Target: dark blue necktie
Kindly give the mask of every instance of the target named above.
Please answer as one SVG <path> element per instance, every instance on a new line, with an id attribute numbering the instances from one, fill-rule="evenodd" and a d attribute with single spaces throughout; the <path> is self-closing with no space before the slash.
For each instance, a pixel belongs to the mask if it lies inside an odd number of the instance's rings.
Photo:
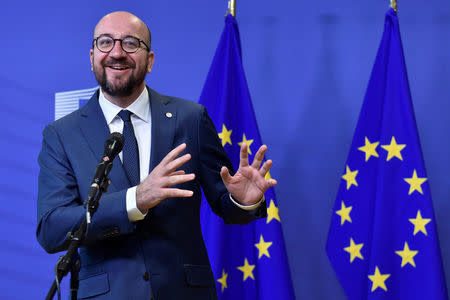
<path id="1" fill-rule="evenodd" d="M 139 152 L 137 142 L 134 131 L 132 123 L 130 118 L 131 112 L 127 110 L 123 110 L 118 113 L 118 116 L 123 120 L 124 124 L 123 130 L 124 142 L 123 153 L 123 158 L 122 162 L 130 182 L 131 186 L 135 186 L 139 184 L 140 180 L 139 157 Z"/>

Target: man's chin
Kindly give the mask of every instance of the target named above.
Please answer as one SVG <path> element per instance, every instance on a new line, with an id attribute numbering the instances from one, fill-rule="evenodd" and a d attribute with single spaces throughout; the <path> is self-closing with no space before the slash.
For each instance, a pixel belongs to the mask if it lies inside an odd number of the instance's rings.
<path id="1" fill-rule="evenodd" d="M 108 74 L 108 72 L 104 72 L 101 74 L 96 74 L 96 78 L 103 91 L 109 95 L 115 97 L 124 97 L 131 96 L 135 90 L 139 88 L 140 84 L 138 84 L 136 79 L 132 75 L 126 76 L 117 76 L 112 74 Z"/>
<path id="2" fill-rule="evenodd" d="M 104 85 L 101 85 L 103 91 L 112 96 L 118 96 L 122 97 L 131 95 L 133 91 L 133 89 L 130 85 L 124 84 L 119 84 L 121 85 L 115 84 L 111 84 L 113 83 L 109 82 Z"/>
<path id="3" fill-rule="evenodd" d="M 107 74 L 106 79 L 106 83 L 107 81 L 108 85 L 119 88 L 125 86 L 130 80 L 130 76 L 111 76 Z"/>

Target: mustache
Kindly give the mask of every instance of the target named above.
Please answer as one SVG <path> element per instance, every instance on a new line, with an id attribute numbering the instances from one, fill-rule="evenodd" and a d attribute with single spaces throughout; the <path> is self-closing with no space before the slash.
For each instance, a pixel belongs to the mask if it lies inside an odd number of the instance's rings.
<path id="1" fill-rule="evenodd" d="M 129 61 L 125 58 L 116 59 L 114 58 L 109 58 L 109 59 L 104 61 L 102 64 L 103 67 L 109 66 L 111 65 L 120 64 L 120 65 L 132 68 L 136 67 L 134 63 Z"/>

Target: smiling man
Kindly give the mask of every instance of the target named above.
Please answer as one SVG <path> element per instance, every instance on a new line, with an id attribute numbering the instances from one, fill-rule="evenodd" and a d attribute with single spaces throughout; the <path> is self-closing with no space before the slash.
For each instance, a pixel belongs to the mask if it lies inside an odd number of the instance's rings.
<path id="1" fill-rule="evenodd" d="M 122 107 L 126 107 L 133 102 L 145 88 L 145 81 L 146 73 L 150 73 L 154 62 L 154 54 L 150 47 L 151 43 L 151 33 L 147 26 L 139 19 L 124 12 L 116 12 L 103 17 L 96 27 L 94 31 L 93 49 L 90 50 L 91 63 L 96 79 L 100 85 L 104 94 L 106 94 L 109 101 L 116 101 L 116 97 L 120 99 L 120 103 L 113 103 Z M 121 47 L 115 47 L 116 41 L 120 38 Z"/>
<path id="2" fill-rule="evenodd" d="M 262 146 L 255 155 L 253 163 L 249 165 L 246 144 L 242 144 L 239 169 L 233 176 L 228 172 L 232 167 L 222 147 L 216 131 L 204 107 L 193 102 L 159 94 L 145 85 L 145 77 L 152 69 L 155 55 L 151 50 L 151 33 L 147 26 L 137 17 L 127 12 L 114 12 L 103 17 L 96 26 L 90 57 L 93 71 L 100 87 L 86 105 L 73 113 L 50 124 L 44 129 L 42 147 L 39 157 L 40 168 L 37 213 L 38 218 L 37 237 L 44 249 L 51 253 L 65 250 L 67 246 L 66 235 L 78 227 L 85 215 L 85 202 L 96 166 L 103 152 L 103 144 L 111 132 L 122 132 L 126 141 L 123 150 L 116 159 L 109 175 L 111 182 L 107 193 L 103 195 L 98 210 L 94 215 L 80 252 L 81 263 L 78 297 L 82 299 L 217 299 L 215 284 L 201 232 L 199 213 L 202 188 L 213 211 L 229 224 L 246 224 L 257 218 L 266 217 L 266 205 L 263 195 L 266 189 L 276 184 L 274 179 L 264 179 L 272 164 L 270 160 L 262 163 L 267 146 Z"/>

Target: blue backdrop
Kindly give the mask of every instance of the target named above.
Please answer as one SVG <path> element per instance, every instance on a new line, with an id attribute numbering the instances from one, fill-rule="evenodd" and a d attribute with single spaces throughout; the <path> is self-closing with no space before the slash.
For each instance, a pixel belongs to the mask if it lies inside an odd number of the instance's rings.
<path id="1" fill-rule="evenodd" d="M 280 182 L 276 189 L 294 287 L 298 299 L 346 299 L 326 256 L 325 247 L 334 202 L 382 32 L 388 1 L 287 1 L 261 1 L 238 1 L 237 16 L 241 35 L 244 65 L 262 140 L 270 146 L 268 156 L 275 161 L 270 174 Z M 128 10 L 143 19 L 151 27 L 156 58 L 155 66 L 147 81 L 151 87 L 162 93 L 198 100 L 223 27 L 227 0 L 169 1 L 85 1 L 2 1 L 0 15 L 2 68 L 0 72 L 1 105 L 0 118 L 5 126 L 0 149 L 0 197 L 2 204 L 0 211 L 0 258 L 0 295 L 2 299 L 43 299 L 53 279 L 53 269 L 58 256 L 45 254 L 35 239 L 38 156 L 41 143 L 41 130 L 55 117 L 55 93 L 96 87 L 96 82 L 90 70 L 89 54 L 94 26 L 104 14 L 117 10 Z M 450 1 L 431 1 L 399 1 L 399 20 L 415 113 L 433 201 L 447 280 L 450 284 L 450 141 L 448 137 L 450 130 Z"/>

